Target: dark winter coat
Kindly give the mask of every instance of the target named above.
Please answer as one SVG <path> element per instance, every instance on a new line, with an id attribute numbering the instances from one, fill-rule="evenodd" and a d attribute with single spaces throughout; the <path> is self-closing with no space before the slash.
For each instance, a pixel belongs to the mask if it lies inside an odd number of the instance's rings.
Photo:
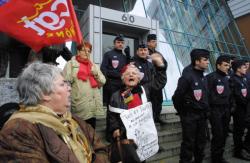
<path id="1" fill-rule="evenodd" d="M 191 110 L 192 111 L 208 111 L 209 107 L 208 102 L 208 94 L 207 81 L 205 77 L 204 76 L 203 71 L 195 69 L 193 66 L 189 65 L 184 69 L 181 77 L 179 78 L 177 87 L 174 94 L 172 98 L 173 102 L 175 108 L 179 114 L 185 113 Z"/>
<path id="2" fill-rule="evenodd" d="M 161 89 L 165 86 L 167 80 L 166 75 L 166 68 L 165 66 L 163 67 L 156 67 L 156 72 L 151 81 L 143 85 L 142 85 L 145 91 L 146 95 L 148 101 L 152 101 L 150 99 L 150 95 L 152 91 L 155 91 Z M 126 138 L 126 130 L 120 118 L 120 113 L 110 112 L 110 120 L 109 118 L 110 123 L 109 132 L 112 133 L 117 129 L 119 129 L 121 130 L 122 138 Z M 117 108 L 124 109 L 126 109 L 127 111 L 128 107 L 126 103 L 125 105 L 123 98 L 121 94 L 124 90 L 124 87 L 123 89 L 116 91 L 112 96 L 110 102 L 110 106 Z M 137 93 L 141 96 L 142 92 L 141 85 L 138 85 L 138 86 L 134 88 L 131 92 L 133 93 L 131 94 Z"/>

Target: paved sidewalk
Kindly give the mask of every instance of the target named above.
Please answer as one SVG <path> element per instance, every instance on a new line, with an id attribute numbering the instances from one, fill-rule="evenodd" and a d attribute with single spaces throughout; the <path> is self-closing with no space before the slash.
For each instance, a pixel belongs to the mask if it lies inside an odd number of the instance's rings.
<path id="1" fill-rule="evenodd" d="M 231 163 L 250 163 L 250 161 L 247 161 L 239 159 L 233 157 L 231 158 L 225 159 Z M 205 161 L 202 163 L 212 163 L 209 161 Z"/>
<path id="2" fill-rule="evenodd" d="M 229 163 L 250 163 L 250 161 L 247 161 L 239 159 L 232 157 L 230 158 L 226 158 L 227 161 L 229 161 Z M 179 163 L 179 158 L 177 157 L 173 157 L 175 158 L 171 158 L 163 161 L 162 159 L 162 161 L 154 162 L 152 163 Z M 211 161 L 209 160 L 204 160 L 203 163 L 211 163 Z"/>

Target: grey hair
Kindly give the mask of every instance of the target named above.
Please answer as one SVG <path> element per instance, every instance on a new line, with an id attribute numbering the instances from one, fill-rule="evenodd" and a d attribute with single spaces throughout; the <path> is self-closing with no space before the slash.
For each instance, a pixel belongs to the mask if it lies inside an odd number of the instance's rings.
<path id="1" fill-rule="evenodd" d="M 122 81 L 124 80 L 124 76 L 125 76 L 127 70 L 130 69 L 135 69 L 136 71 L 137 77 L 139 78 L 139 82 L 142 78 L 140 74 L 140 71 L 135 65 L 131 64 L 130 65 L 126 65 L 128 66 L 126 70 L 124 71 L 126 72 L 123 72 L 121 77 Z"/>
<path id="2" fill-rule="evenodd" d="M 17 87 L 16 87 L 19 94 L 20 102 L 21 104 L 29 106 L 33 105 L 37 105 L 42 99 L 42 95 L 47 95 L 53 92 L 54 86 L 53 82 L 57 76 L 61 75 L 62 70 L 57 67 L 53 65 L 46 64 L 38 62 L 36 62 L 31 64 L 26 68 L 24 69 L 22 73 L 18 78 L 17 83 Z"/>

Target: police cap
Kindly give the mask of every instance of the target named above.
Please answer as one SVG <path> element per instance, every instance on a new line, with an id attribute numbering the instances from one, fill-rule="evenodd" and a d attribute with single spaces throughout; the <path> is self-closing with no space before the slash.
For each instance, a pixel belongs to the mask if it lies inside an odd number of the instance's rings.
<path id="1" fill-rule="evenodd" d="M 235 73 L 239 67 L 240 68 L 242 65 L 245 65 L 245 61 L 241 59 L 237 60 L 234 60 L 232 63 L 232 68 Z"/>
<path id="2" fill-rule="evenodd" d="M 147 37 L 147 42 L 151 41 L 152 40 L 157 40 L 157 38 L 156 34 L 149 34 Z"/>
<path id="3" fill-rule="evenodd" d="M 247 62 L 245 63 L 250 62 L 250 58 L 245 58 L 244 61 Z"/>
<path id="4" fill-rule="evenodd" d="M 193 62 L 198 59 L 202 57 L 207 58 L 209 58 L 210 52 L 208 50 L 204 49 L 193 49 L 190 54 L 191 60 Z"/>
<path id="5" fill-rule="evenodd" d="M 147 45 L 145 43 L 141 43 L 139 44 L 137 49 L 142 48 L 147 48 Z"/>
<path id="6" fill-rule="evenodd" d="M 222 55 L 218 57 L 216 61 L 216 65 L 219 64 L 221 64 L 223 62 L 230 63 L 230 59 L 231 60 L 229 56 L 227 55 Z"/>
<path id="7" fill-rule="evenodd" d="M 231 60 L 235 60 L 236 58 L 236 56 L 232 55 L 222 55 L 227 57 Z"/>
<path id="8" fill-rule="evenodd" d="M 115 41 L 124 41 L 124 37 L 123 34 L 119 34 L 115 37 L 114 42 L 115 44 Z"/>

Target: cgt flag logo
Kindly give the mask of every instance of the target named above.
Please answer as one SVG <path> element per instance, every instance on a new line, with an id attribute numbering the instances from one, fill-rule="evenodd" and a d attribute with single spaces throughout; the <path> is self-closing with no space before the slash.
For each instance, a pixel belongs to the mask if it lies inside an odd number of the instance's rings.
<path id="1" fill-rule="evenodd" d="M 58 44 L 63 43 L 67 41 L 76 41 L 77 43 L 81 43 L 82 37 L 72 3 L 72 0 L 0 0 L 0 31 L 5 33 L 29 46 L 34 50 L 38 52 L 42 47 L 54 44 Z"/>

